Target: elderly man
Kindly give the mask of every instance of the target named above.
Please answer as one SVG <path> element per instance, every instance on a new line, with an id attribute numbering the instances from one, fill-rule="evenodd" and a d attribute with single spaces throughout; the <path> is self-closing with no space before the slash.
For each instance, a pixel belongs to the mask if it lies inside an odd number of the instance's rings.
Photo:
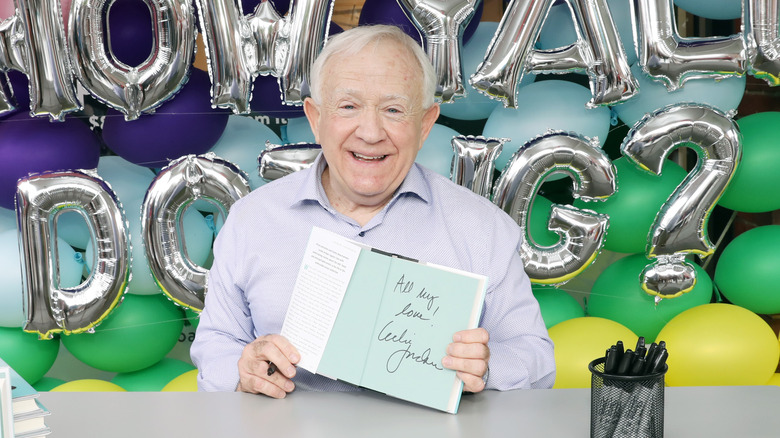
<path id="1" fill-rule="evenodd" d="M 311 69 L 311 97 L 304 101 L 304 110 L 323 152 L 311 167 L 262 186 L 234 205 L 215 243 L 206 302 L 190 354 L 199 370 L 198 383 L 201 390 L 239 390 L 281 398 L 295 389 L 354 391 L 353 386 L 295 368 L 300 356 L 295 347 L 279 334 L 311 228 L 318 226 L 373 247 L 430 262 L 486 275 L 489 281 L 479 328 L 455 333 L 440 364 L 457 372 L 468 392 L 477 392 L 486 388 L 501 389 L 549 387 L 554 383 L 555 369 L 552 346 L 518 253 L 520 230 L 510 217 L 490 202 L 413 162 L 440 113 L 434 101 L 435 74 L 429 60 L 417 43 L 393 26 L 361 26 L 331 38 Z M 272 362 L 279 372 L 268 372 Z"/>

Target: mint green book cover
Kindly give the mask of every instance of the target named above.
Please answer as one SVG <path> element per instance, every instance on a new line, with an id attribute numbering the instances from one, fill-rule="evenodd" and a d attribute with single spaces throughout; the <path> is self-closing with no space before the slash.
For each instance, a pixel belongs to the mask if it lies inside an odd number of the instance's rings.
<path id="1" fill-rule="evenodd" d="M 452 413 L 457 412 L 463 385 L 454 371 L 443 368 L 441 361 L 455 332 L 477 327 L 483 304 L 487 278 L 482 276 L 435 265 L 416 262 L 363 249 L 360 255 L 316 373 L 387 394 L 391 396 Z"/>

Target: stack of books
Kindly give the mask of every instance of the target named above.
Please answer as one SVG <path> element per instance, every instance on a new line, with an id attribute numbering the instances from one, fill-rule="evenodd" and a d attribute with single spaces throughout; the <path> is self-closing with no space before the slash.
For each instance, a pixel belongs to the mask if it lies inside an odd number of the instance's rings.
<path id="1" fill-rule="evenodd" d="M 46 436 L 50 433 L 50 429 L 46 424 L 46 416 L 51 413 L 38 401 L 38 392 L 10 366 L 0 358 L 0 438 L 34 438 Z"/>

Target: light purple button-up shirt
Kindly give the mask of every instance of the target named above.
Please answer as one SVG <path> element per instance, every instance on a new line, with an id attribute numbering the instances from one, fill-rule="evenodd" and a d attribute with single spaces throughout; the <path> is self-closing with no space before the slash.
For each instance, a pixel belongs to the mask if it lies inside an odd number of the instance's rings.
<path id="1" fill-rule="evenodd" d="M 312 227 L 317 226 L 382 250 L 488 276 L 488 286 L 480 325 L 490 333 L 490 351 L 488 388 L 500 389 L 551 387 L 555 377 L 553 348 L 518 252 L 520 228 L 508 215 L 489 201 L 439 175 L 415 164 L 390 202 L 365 227 L 336 211 L 327 200 L 320 178 L 326 164 L 321 154 L 313 166 L 260 187 L 234 204 L 214 244 L 214 262 L 209 274 L 206 300 L 191 350 L 191 357 L 199 370 L 198 385 L 200 390 L 235 390 L 239 380 L 237 364 L 244 347 L 258 336 L 280 332 L 299 267 Z M 355 390 L 353 386 L 299 369 L 294 379 L 297 390 Z"/>

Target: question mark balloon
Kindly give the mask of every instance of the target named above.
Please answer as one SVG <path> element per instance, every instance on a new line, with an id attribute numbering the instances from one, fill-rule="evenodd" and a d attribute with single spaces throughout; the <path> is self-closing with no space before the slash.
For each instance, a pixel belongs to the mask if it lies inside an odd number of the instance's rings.
<path id="1" fill-rule="evenodd" d="M 574 197 L 589 201 L 605 199 L 615 193 L 616 181 L 614 168 L 608 157 L 598 146 L 598 142 L 576 134 L 557 131 L 539 136 L 529 141 L 514 154 L 497 181 L 492 201 L 504 210 L 520 225 L 523 237 L 519 251 L 526 264 L 526 271 L 532 282 L 543 284 L 562 284 L 579 274 L 594 261 L 603 244 L 608 222 L 607 216 L 569 206 L 553 205 L 548 228 L 562 237 L 557 244 L 543 248 L 535 242 L 529 231 L 530 211 L 539 188 L 546 178 L 553 173 L 563 173 L 571 175 L 575 183 Z"/>
<path id="2" fill-rule="evenodd" d="M 738 127 L 731 117 L 711 107 L 697 104 L 676 104 L 664 108 L 646 116 L 633 127 L 621 147 L 622 154 L 643 169 L 660 175 L 666 156 L 677 146 L 686 145 L 692 148 L 699 156 L 696 166 L 670 196 L 659 212 L 650 231 L 647 256 L 656 259 L 642 271 L 642 288 L 648 293 L 659 298 L 673 298 L 691 290 L 696 284 L 696 271 L 684 257 L 692 253 L 705 257 L 713 253 L 715 248 L 707 236 L 706 228 L 709 215 L 734 174 L 741 157 L 741 137 Z"/>

